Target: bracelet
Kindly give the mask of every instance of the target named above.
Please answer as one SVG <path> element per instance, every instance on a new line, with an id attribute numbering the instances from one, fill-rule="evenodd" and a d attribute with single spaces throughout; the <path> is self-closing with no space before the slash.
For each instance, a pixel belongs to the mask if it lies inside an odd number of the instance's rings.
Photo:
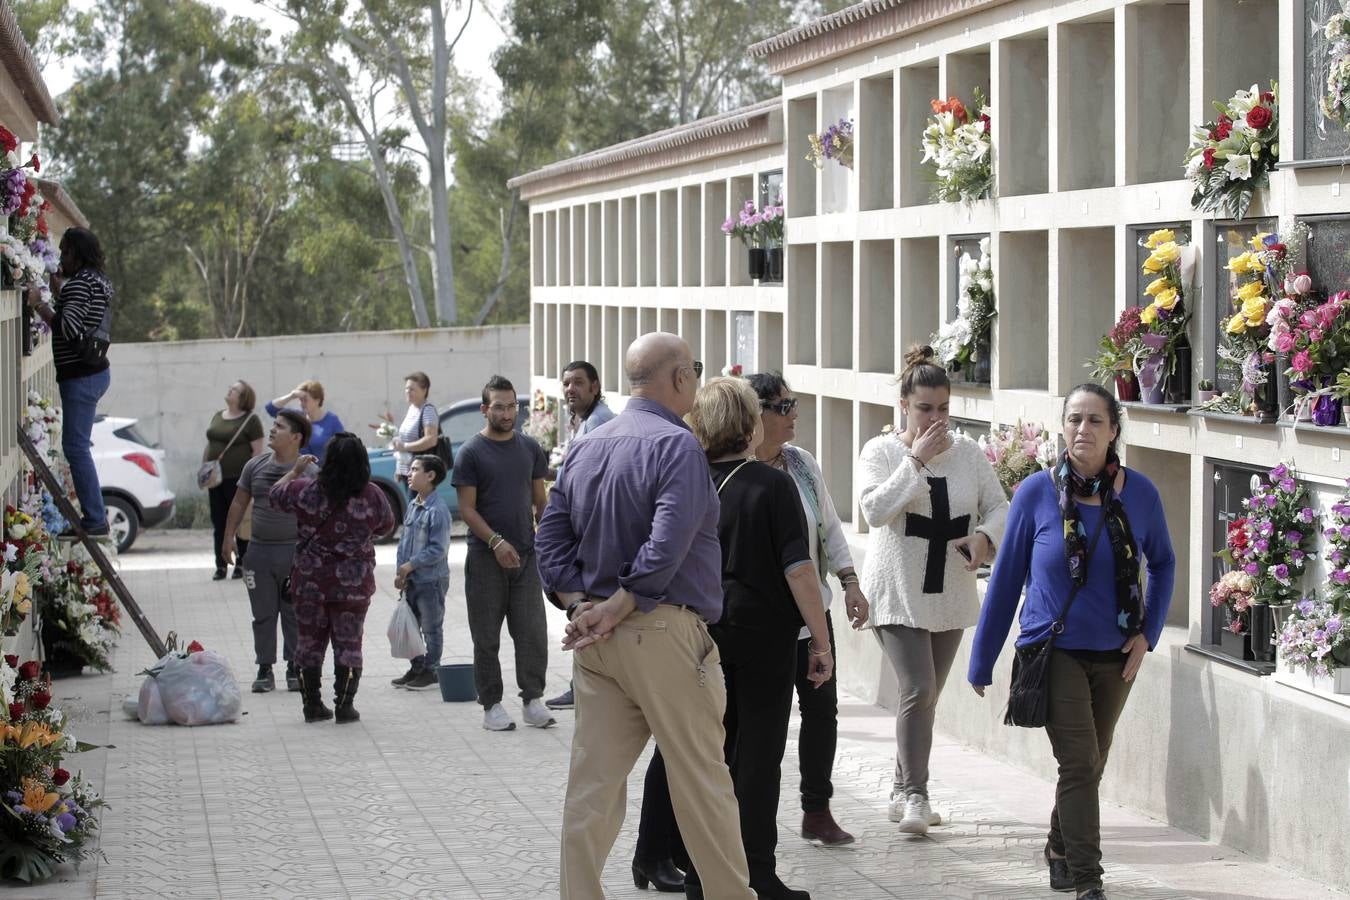
<path id="1" fill-rule="evenodd" d="M 855 575 L 851 575 L 846 578 L 843 577 L 839 578 L 841 586 L 846 587 L 860 584 L 859 578 Z"/>
<path id="2" fill-rule="evenodd" d="M 487 544 L 489 551 L 494 551 L 504 540 L 503 536 L 498 532 L 494 532 L 488 540 Z"/>
<path id="3" fill-rule="evenodd" d="M 814 646 L 813 642 L 808 641 L 808 651 L 811 656 L 825 656 L 831 654 L 831 650 L 828 646 L 822 650 L 817 650 Z"/>

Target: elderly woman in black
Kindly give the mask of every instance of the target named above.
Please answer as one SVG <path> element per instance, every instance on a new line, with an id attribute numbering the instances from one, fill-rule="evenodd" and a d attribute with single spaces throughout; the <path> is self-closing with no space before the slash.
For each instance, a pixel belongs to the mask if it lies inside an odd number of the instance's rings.
<path id="1" fill-rule="evenodd" d="M 737 797 L 752 889 L 764 900 L 809 900 L 809 892 L 787 888 L 776 875 L 777 824 L 781 762 L 785 750 L 797 662 L 798 630 L 805 624 L 811 635 L 807 659 L 808 679 L 818 687 L 833 675 L 833 657 L 818 580 L 811 558 L 804 516 L 792 477 L 758 461 L 753 453 L 762 436 L 758 397 L 746 381 L 736 378 L 715 378 L 699 391 L 688 421 L 705 450 L 722 505 L 718 531 L 723 555 L 724 613 L 710 630 L 719 650 L 726 681 L 727 705 L 724 718 L 726 755 Z M 696 873 L 686 875 L 686 896 L 702 896 Z"/>

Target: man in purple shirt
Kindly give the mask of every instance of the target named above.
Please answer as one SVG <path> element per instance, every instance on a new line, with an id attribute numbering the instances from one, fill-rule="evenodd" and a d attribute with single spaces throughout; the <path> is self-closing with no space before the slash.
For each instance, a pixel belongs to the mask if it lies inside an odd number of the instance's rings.
<path id="1" fill-rule="evenodd" d="M 591 900 L 602 896 L 601 872 L 623 821 L 626 778 L 651 735 L 656 738 L 666 762 L 676 815 L 707 895 L 722 900 L 753 900 L 739 827 L 738 807 L 723 752 L 726 691 L 717 650 L 705 624 L 719 620 L 722 610 L 719 504 L 703 450 L 680 417 L 691 410 L 701 370 L 686 343 L 673 334 L 644 334 L 628 348 L 624 363 L 632 395 L 622 415 L 572 444 L 564 473 L 554 488 L 536 536 L 535 547 L 543 586 L 570 615 L 563 649 L 574 649 L 574 683 L 577 717 L 563 818 L 561 900 Z"/>

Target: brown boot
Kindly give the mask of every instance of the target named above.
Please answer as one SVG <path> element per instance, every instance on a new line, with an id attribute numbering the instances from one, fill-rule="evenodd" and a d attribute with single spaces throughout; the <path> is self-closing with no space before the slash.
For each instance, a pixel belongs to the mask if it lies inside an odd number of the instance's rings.
<path id="1" fill-rule="evenodd" d="M 828 807 L 822 810 L 804 813 L 802 822 L 801 835 L 805 840 L 818 842 L 827 847 L 851 844 L 855 839 L 853 835 L 843 830 L 837 823 Z"/>

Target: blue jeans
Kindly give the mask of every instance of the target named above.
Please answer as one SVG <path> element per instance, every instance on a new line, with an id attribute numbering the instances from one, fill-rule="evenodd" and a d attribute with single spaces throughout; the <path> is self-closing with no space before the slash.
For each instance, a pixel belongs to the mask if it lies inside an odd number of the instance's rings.
<path id="1" fill-rule="evenodd" d="M 65 380 L 58 383 L 63 414 L 62 437 L 63 452 L 70 467 L 75 490 L 81 507 L 81 525 L 86 531 L 107 529 L 107 520 L 98 477 L 91 452 L 91 434 L 98 403 L 110 386 L 110 370 L 106 369 L 100 373 Z"/>
<path id="2" fill-rule="evenodd" d="M 426 647 L 426 653 L 411 660 L 411 667 L 417 671 L 434 670 L 440 663 L 443 644 L 443 624 L 445 609 L 445 599 L 448 589 L 448 577 L 417 582 L 409 581 L 404 590 L 405 598 L 418 621 Z"/>

